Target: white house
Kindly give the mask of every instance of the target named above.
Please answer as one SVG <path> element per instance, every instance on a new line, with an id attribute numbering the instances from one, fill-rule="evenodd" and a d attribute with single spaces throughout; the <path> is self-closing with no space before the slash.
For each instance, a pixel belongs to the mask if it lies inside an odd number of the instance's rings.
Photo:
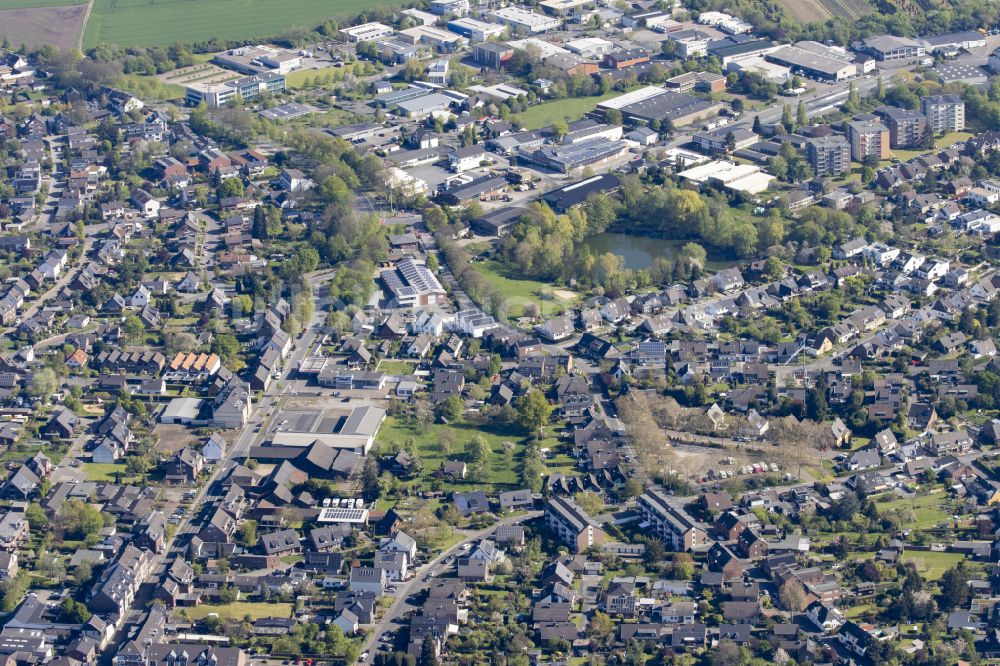
<path id="1" fill-rule="evenodd" d="M 151 298 L 151 294 L 147 287 L 140 285 L 139 286 L 129 299 L 129 306 L 137 308 L 142 308 L 149 304 Z"/>

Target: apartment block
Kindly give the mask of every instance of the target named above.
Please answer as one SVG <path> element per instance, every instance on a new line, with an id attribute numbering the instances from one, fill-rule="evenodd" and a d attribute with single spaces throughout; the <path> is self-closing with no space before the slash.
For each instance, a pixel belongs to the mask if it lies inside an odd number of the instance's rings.
<path id="1" fill-rule="evenodd" d="M 806 146 L 808 159 L 816 175 L 839 175 L 849 170 L 851 159 L 851 149 L 849 143 L 844 137 L 837 135 L 813 138 L 809 140 Z"/>
<path id="2" fill-rule="evenodd" d="M 864 121 L 851 121 L 846 124 L 852 159 L 859 162 L 863 161 L 867 158 L 873 158 L 877 161 L 889 158 L 889 129 L 881 122 L 870 120 Z"/>
<path id="3" fill-rule="evenodd" d="M 922 108 L 928 128 L 932 133 L 941 133 L 965 130 L 965 103 L 957 94 L 948 94 L 946 95 L 933 95 L 922 98 Z"/>
<path id="4" fill-rule="evenodd" d="M 547 526 L 557 537 L 560 541 L 570 547 L 572 553 L 580 553 L 592 546 L 603 544 L 607 539 L 607 535 L 588 514 L 571 499 L 562 497 L 553 497 L 547 503 L 545 509 L 545 521 Z"/>

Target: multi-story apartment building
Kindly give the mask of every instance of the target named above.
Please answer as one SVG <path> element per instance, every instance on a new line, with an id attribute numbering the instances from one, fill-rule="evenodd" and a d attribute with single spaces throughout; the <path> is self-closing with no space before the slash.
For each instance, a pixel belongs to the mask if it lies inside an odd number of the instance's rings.
<path id="1" fill-rule="evenodd" d="M 872 120 L 846 122 L 848 139 L 850 143 L 852 159 L 860 162 L 868 158 L 873 158 L 877 161 L 889 158 L 889 129 L 880 122 Z"/>
<path id="2" fill-rule="evenodd" d="M 881 107 L 875 111 L 882 119 L 889 131 L 890 147 L 895 148 L 910 148 L 919 144 L 924 137 L 927 127 L 927 122 L 924 114 L 915 110 L 904 109 L 896 107 Z"/>
<path id="3" fill-rule="evenodd" d="M 850 145 L 844 137 L 837 135 L 827 136 L 810 139 L 807 144 L 807 157 L 816 175 L 839 175 L 849 170 L 851 159 Z"/>
<path id="4" fill-rule="evenodd" d="M 579 553 L 594 545 L 602 545 L 607 539 L 607 535 L 587 513 L 571 499 L 560 497 L 553 497 L 547 503 L 545 509 L 545 521 L 547 526 L 557 537 L 561 542 L 569 546 L 572 552 Z"/>
<path id="5" fill-rule="evenodd" d="M 700 549 L 708 545 L 708 531 L 696 522 L 687 512 L 671 503 L 671 498 L 659 490 L 651 488 L 638 498 L 637 509 L 649 527 L 646 532 L 662 540 L 671 551 L 687 551 Z"/>
<path id="6" fill-rule="evenodd" d="M 945 95 L 930 95 L 922 98 L 922 108 L 929 131 L 936 133 L 940 133 L 965 130 L 965 103 L 958 94 L 947 94 Z"/>

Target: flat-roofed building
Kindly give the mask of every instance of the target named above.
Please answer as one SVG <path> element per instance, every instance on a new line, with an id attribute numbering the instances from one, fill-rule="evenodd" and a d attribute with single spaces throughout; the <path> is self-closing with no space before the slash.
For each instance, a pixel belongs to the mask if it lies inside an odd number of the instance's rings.
<path id="1" fill-rule="evenodd" d="M 471 18 L 465 17 L 453 20 L 448 23 L 448 29 L 468 39 L 473 43 L 486 41 L 493 38 L 498 38 L 503 34 L 504 26 L 493 23 L 489 23 Z"/>
<path id="2" fill-rule="evenodd" d="M 469 0 L 431 0 L 430 9 L 432 13 L 441 16 L 453 15 L 459 17 L 466 16 L 470 11 L 470 7 Z"/>
<path id="3" fill-rule="evenodd" d="M 958 94 L 946 94 L 944 95 L 932 95 L 923 97 L 921 101 L 923 112 L 927 122 L 927 127 L 931 132 L 938 133 L 957 131 L 962 131 L 965 127 L 965 103 Z"/>
<path id="4" fill-rule="evenodd" d="M 845 137 L 838 135 L 828 135 L 830 136 L 810 138 L 806 145 L 807 157 L 817 176 L 824 175 L 839 175 L 849 170 L 851 161 L 851 153 L 850 144 Z"/>
<path id="5" fill-rule="evenodd" d="M 676 127 L 707 119 L 717 114 L 722 107 L 722 103 L 668 90 L 654 86 L 647 86 L 639 89 L 599 103 L 596 107 L 604 112 L 613 109 L 620 111 L 623 119 L 637 123 L 647 124 L 655 120 L 662 122 L 668 120 Z"/>
<path id="6" fill-rule="evenodd" d="M 517 7 L 510 6 L 492 11 L 489 15 L 496 22 L 508 26 L 514 30 L 529 34 L 536 34 L 558 29 L 561 24 L 560 20 Z"/>
<path id="7" fill-rule="evenodd" d="M 489 67 L 495 69 L 501 69 L 505 63 L 513 57 L 514 53 L 514 49 L 510 46 L 493 42 L 483 42 L 475 45 L 473 52 L 473 59 L 477 64 Z"/>
<path id="8" fill-rule="evenodd" d="M 370 22 L 341 29 L 340 32 L 349 42 L 358 43 L 368 41 L 374 41 L 386 37 L 391 36 L 394 32 L 392 28 L 379 22 Z"/>
<path id="9" fill-rule="evenodd" d="M 927 53 L 924 41 L 891 35 L 881 35 L 864 38 L 860 43 L 858 48 L 869 53 L 879 61 L 890 61 L 922 57 Z"/>
<path id="10" fill-rule="evenodd" d="M 909 148 L 917 146 L 923 139 L 927 128 L 925 116 L 919 111 L 888 106 L 883 106 L 874 111 L 881 118 L 889 130 L 890 144 L 891 148 Z"/>
<path id="11" fill-rule="evenodd" d="M 827 53 L 820 53 L 797 46 L 783 46 L 771 52 L 765 56 L 765 60 L 787 67 L 793 72 L 824 81 L 839 81 L 854 77 L 858 74 L 857 66 L 853 61 L 853 55 L 846 59 L 836 58 Z"/>
<path id="12" fill-rule="evenodd" d="M 860 162 L 870 159 L 877 161 L 888 159 L 889 155 L 889 130 L 883 123 L 873 120 L 858 120 L 846 122 L 847 134 L 851 149 L 851 156 L 853 160 Z"/>

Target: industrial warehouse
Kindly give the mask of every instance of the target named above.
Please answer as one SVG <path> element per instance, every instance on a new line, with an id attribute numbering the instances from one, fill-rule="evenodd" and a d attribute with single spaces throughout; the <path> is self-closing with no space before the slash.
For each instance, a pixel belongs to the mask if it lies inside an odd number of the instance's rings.
<path id="1" fill-rule="evenodd" d="M 676 127 L 687 125 L 715 116 L 722 108 L 722 103 L 668 90 L 655 86 L 648 86 L 599 103 L 596 107 L 606 113 L 611 110 L 618 110 L 624 120 L 648 125 L 654 121 L 661 123 L 669 120 L 672 125 Z"/>

